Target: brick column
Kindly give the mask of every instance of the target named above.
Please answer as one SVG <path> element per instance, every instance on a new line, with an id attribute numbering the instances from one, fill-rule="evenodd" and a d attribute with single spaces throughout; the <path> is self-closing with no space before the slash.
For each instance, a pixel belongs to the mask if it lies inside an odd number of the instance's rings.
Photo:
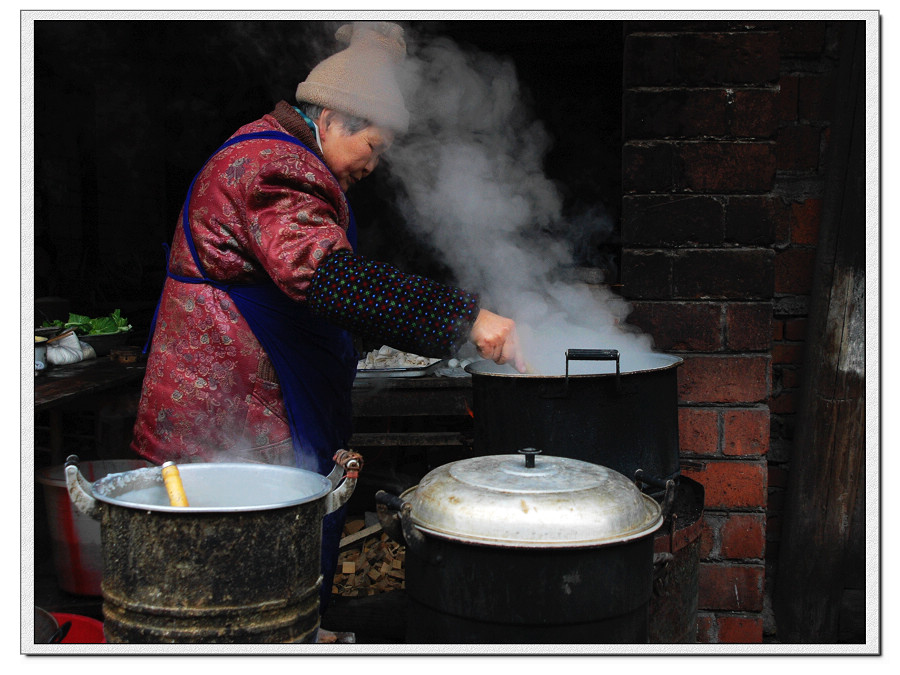
<path id="1" fill-rule="evenodd" d="M 772 358 L 773 313 L 777 255 L 774 246 L 781 200 L 773 193 L 778 165 L 779 32 L 771 27 L 707 22 L 639 22 L 626 24 L 623 115 L 622 294 L 633 303 L 630 321 L 653 336 L 658 350 L 681 355 L 686 362 L 679 370 L 679 421 L 683 474 L 702 483 L 707 494 L 701 557 L 698 640 L 702 642 L 762 642 L 763 630 L 766 516 Z"/>

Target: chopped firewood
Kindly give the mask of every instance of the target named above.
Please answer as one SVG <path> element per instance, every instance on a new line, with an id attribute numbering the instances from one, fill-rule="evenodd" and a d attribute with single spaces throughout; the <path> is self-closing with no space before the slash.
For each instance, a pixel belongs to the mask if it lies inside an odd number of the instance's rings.
<path id="1" fill-rule="evenodd" d="M 345 535 L 353 534 L 361 530 L 365 527 L 365 521 L 361 519 L 354 520 L 348 520 L 344 527 L 344 531 Z"/>
<path id="2" fill-rule="evenodd" d="M 389 538 L 381 529 L 379 525 L 361 528 L 356 527 L 359 520 L 349 521 L 343 532 L 337 570 L 332 583 L 332 593 L 348 597 L 358 597 L 393 591 L 405 587 L 405 547 Z"/>

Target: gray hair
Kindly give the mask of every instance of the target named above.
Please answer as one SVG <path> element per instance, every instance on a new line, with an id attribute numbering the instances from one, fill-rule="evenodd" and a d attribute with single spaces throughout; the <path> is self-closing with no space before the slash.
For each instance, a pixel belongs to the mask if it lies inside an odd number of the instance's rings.
<path id="1" fill-rule="evenodd" d="M 351 115 L 340 111 L 334 110 L 338 124 L 345 131 L 350 135 L 354 134 L 373 124 L 369 120 Z M 316 122 L 326 107 L 319 105 L 303 101 L 299 101 L 297 106 L 312 120 Z"/>

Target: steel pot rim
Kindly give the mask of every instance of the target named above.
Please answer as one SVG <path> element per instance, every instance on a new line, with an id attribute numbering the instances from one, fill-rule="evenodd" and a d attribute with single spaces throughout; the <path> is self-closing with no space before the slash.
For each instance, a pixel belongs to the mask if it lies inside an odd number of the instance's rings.
<path id="1" fill-rule="evenodd" d="M 510 365 L 499 365 L 488 359 L 484 359 L 468 364 L 464 370 L 471 375 L 498 378 L 533 380 L 585 379 L 604 378 L 614 378 L 618 375 L 614 372 L 578 373 L 572 372 L 567 375 L 563 372 L 555 373 L 522 373 L 517 371 Z M 677 356 L 656 352 L 647 354 L 642 354 L 641 358 L 659 362 L 659 364 L 646 368 L 622 368 L 619 374 L 621 378 L 665 371 L 683 365 L 683 359 Z"/>
<path id="2" fill-rule="evenodd" d="M 92 495 L 97 501 L 122 508 L 151 512 L 174 513 L 182 515 L 243 513 L 272 510 L 297 506 L 326 498 L 333 488 L 327 477 L 296 467 L 237 462 L 233 463 L 203 463 L 183 464 L 178 466 L 190 503 L 195 474 L 232 472 L 253 473 L 260 475 L 272 474 L 282 481 L 270 486 L 276 497 L 267 501 L 251 499 L 244 494 L 245 502 L 219 505 L 204 503 L 182 507 L 156 501 L 166 496 L 159 467 L 152 467 L 108 475 L 94 482 L 91 489 Z M 234 487 L 233 498 L 238 498 L 240 485 L 231 480 L 211 487 L 228 489 Z M 134 491 L 147 489 L 156 490 L 153 494 L 145 493 L 136 500 L 133 496 Z M 297 491 L 296 496 L 290 496 L 291 491 Z M 132 499 L 125 498 L 130 494 Z"/>

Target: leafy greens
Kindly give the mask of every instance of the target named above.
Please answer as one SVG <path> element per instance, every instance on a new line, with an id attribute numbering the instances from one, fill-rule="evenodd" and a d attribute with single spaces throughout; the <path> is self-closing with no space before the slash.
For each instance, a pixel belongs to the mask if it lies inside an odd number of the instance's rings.
<path id="1" fill-rule="evenodd" d="M 66 330 L 73 329 L 76 335 L 93 335 L 110 334 L 129 331 L 131 327 L 126 318 L 122 317 L 119 309 L 115 309 L 110 315 L 102 317 L 92 318 L 70 312 L 67 323 L 60 320 L 46 321 L 41 325 L 45 327 L 54 327 Z"/>

